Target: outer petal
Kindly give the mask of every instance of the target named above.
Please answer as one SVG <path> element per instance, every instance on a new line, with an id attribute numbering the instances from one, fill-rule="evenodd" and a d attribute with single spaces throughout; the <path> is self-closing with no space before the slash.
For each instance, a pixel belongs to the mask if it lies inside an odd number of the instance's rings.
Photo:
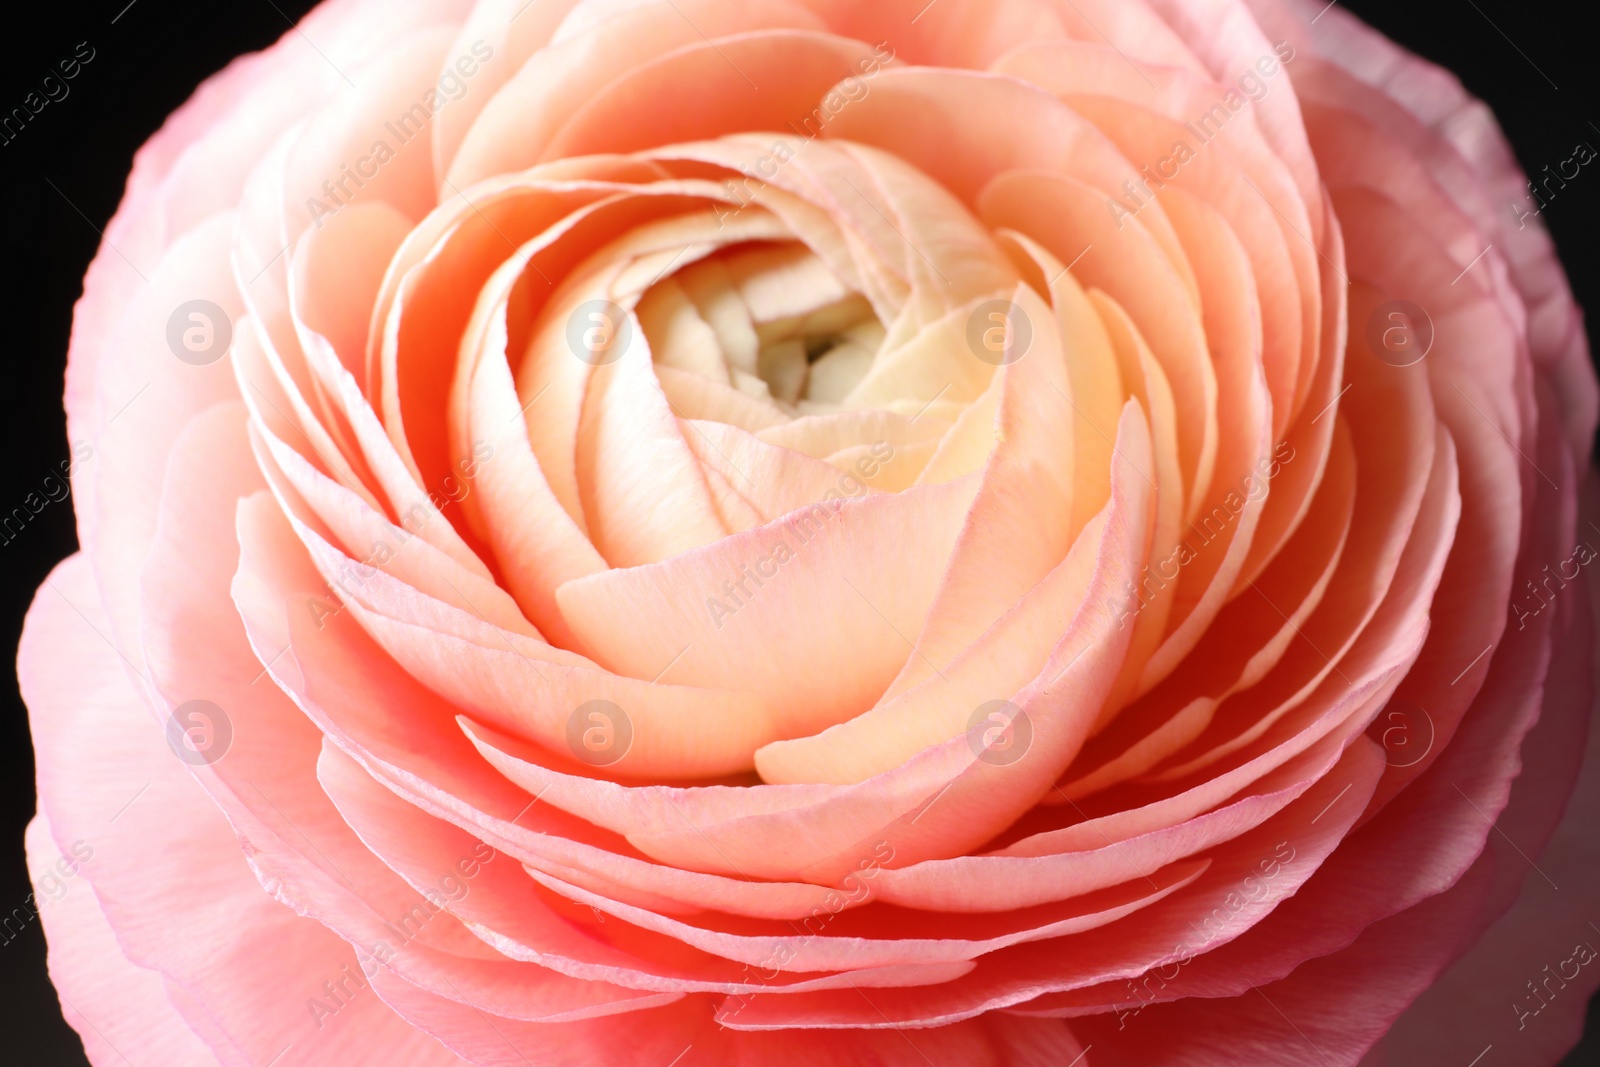
<path id="1" fill-rule="evenodd" d="M 58 852 L 46 819 L 42 815 L 31 821 L 26 836 L 29 870 L 55 876 L 53 881 L 38 880 L 35 895 L 49 944 L 49 972 L 60 999 L 63 1013 L 82 1038 L 92 1064 L 126 1062 L 125 1048 L 177 1067 L 216 1067 L 220 1062 L 190 1028 L 174 1004 L 159 973 L 136 966 L 126 958 L 90 886 L 62 882 L 59 870 L 76 868 L 81 855 L 92 861 L 92 846 L 75 842 L 78 854 Z"/>
<path id="2" fill-rule="evenodd" d="M 307 1000 L 358 962 L 349 946 L 312 919 L 302 918 L 272 898 L 257 881 L 230 826 L 166 743 L 161 723 L 153 720 L 110 641 L 85 560 L 76 556 L 52 573 L 30 613 L 18 666 L 39 751 L 40 802 L 58 846 L 86 841 L 96 854 L 83 871 L 128 961 L 162 975 L 174 1004 L 220 1062 L 230 1066 L 254 1063 L 317 1064 L 329 1057 L 360 1057 L 377 1048 L 398 1064 L 444 1067 L 457 1061 L 373 997 L 356 997 L 331 1018 L 307 1011 Z"/>

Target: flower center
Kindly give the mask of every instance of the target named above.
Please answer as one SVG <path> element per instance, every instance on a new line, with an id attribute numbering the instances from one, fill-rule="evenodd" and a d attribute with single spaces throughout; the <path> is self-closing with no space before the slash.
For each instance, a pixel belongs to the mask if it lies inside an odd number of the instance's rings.
<path id="1" fill-rule="evenodd" d="M 806 245 L 791 241 L 760 241 L 730 245 L 654 283 L 641 299 L 637 312 L 657 364 L 697 374 L 774 405 L 790 416 L 827 413 L 851 408 L 851 392 L 867 375 L 887 333 L 865 297 L 849 288 Z"/>

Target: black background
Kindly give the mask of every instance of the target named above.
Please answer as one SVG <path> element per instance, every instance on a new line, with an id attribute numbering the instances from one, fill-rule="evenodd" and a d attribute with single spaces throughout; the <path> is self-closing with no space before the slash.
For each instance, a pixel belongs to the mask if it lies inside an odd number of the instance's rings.
<path id="1" fill-rule="evenodd" d="M 71 82 L 70 96 L 47 106 L 0 155 L 0 259 L 12 276 L 0 300 L 4 416 L 0 424 L 0 512 L 9 512 L 68 456 L 60 397 L 71 313 L 99 235 L 118 204 L 134 151 L 199 84 L 236 55 L 268 46 L 314 5 L 306 0 L 148 0 L 20 5 L 12 0 L 0 25 L 0 112 L 8 112 L 83 41 L 95 48 L 96 58 Z M 1456 72 L 1472 92 L 1490 102 L 1529 172 L 1569 159 L 1578 141 L 1600 144 L 1596 56 L 1578 4 L 1467 0 L 1399 4 L 1369 0 L 1343 4 L 1400 42 Z M 45 970 L 45 942 L 36 921 L 21 936 L 0 946 L 0 1043 L 6 1062 L 57 1065 L 85 1064 L 77 1037 L 63 1021 Z M 0 696 L 0 916 L 24 904 L 30 891 L 23 860 L 21 834 L 34 809 L 32 754 L 24 708 L 8 670 Z M 0 649 L 14 650 L 27 604 L 52 565 L 75 549 L 70 505 L 64 502 L 46 507 L 12 542 L 0 545 Z M 1585 171 L 1544 212 L 1583 306 L 1600 309 L 1600 266 L 1591 251 L 1600 235 L 1600 172 Z M 1600 1026 L 1592 1004 L 1590 1034 L 1567 1064 L 1600 1064 Z"/>

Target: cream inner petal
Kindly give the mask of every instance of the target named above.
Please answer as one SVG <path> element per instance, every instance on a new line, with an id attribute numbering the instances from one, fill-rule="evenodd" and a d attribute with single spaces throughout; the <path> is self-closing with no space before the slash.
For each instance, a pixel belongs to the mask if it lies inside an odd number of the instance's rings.
<path id="1" fill-rule="evenodd" d="M 657 365 L 697 374 L 773 406 L 789 418 L 847 410 L 846 397 L 868 374 L 887 334 L 864 295 L 852 289 L 810 249 L 798 241 L 760 241 L 732 245 L 657 282 L 642 297 L 636 311 Z"/>

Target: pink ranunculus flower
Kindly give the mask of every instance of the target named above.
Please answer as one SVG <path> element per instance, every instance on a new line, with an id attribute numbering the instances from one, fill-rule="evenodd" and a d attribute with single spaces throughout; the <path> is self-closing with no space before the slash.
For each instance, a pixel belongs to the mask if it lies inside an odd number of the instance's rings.
<path id="1" fill-rule="evenodd" d="M 1574 1041 L 1598 983 L 1600 757 L 1586 759 L 1593 638 L 1587 583 L 1600 532 L 1577 514 L 1598 403 L 1580 319 L 1546 233 L 1516 209 L 1524 180 L 1488 112 L 1451 78 L 1323 3 L 1260 0 L 330 0 L 278 45 L 219 74 L 143 149 L 77 311 L 65 392 L 71 438 L 93 449 L 74 474 L 81 549 L 38 592 L 19 658 L 38 754 L 39 814 L 28 836 L 62 1006 L 96 1064 L 1051 1065 L 1398 1064 L 1552 1064 Z"/>

